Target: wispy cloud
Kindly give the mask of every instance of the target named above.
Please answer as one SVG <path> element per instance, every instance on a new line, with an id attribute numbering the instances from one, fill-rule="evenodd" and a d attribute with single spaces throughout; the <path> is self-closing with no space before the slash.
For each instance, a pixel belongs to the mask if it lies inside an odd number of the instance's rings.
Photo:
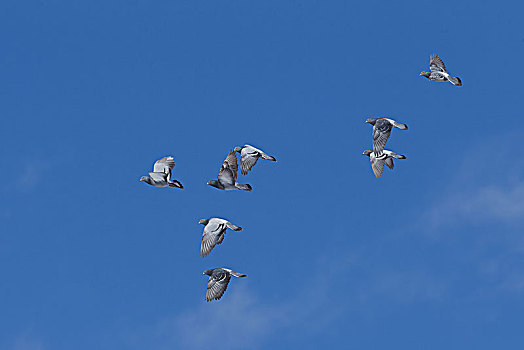
<path id="1" fill-rule="evenodd" d="M 443 198 L 428 209 L 423 218 L 425 224 L 429 224 L 429 228 L 436 228 L 444 225 L 462 223 L 470 224 L 483 223 L 487 221 L 496 221 L 500 223 L 511 223 L 524 220 L 524 180 L 510 185 L 489 185 L 460 192 L 458 190 L 447 197 Z"/>
<path id="2" fill-rule="evenodd" d="M 219 302 L 204 303 L 161 321 L 141 335 L 142 339 L 134 342 L 136 346 L 154 343 L 157 349 L 171 349 L 175 347 L 186 349 L 208 349 L 210 345 L 219 342 L 222 349 L 248 349 L 264 348 L 264 344 L 275 339 L 275 336 L 303 336 L 304 330 L 309 335 L 322 334 L 329 330 L 331 325 L 350 313 L 366 317 L 378 300 L 390 303 L 408 303 L 416 301 L 439 302 L 447 292 L 445 282 L 419 269 L 398 270 L 393 267 L 373 264 L 373 258 L 348 249 L 342 253 L 327 254 L 325 251 L 316 262 L 317 269 L 303 275 L 302 284 L 297 286 L 295 295 L 291 298 L 269 301 L 251 289 L 246 281 L 233 280 L 226 296 Z M 371 269 L 372 273 L 362 273 Z"/>
<path id="3" fill-rule="evenodd" d="M 7 347 L 8 349 L 13 350 L 43 350 L 45 349 L 42 342 L 35 339 L 29 336 L 19 336 L 12 342 L 10 346 Z"/>
<path id="4" fill-rule="evenodd" d="M 304 285 L 298 286 L 296 295 L 291 299 L 269 301 L 250 290 L 248 281 L 232 281 L 232 285 L 228 288 L 227 295 L 219 302 L 202 303 L 196 307 L 184 311 L 179 314 L 161 321 L 147 331 L 148 334 L 143 334 L 143 339 L 136 339 L 132 342 L 136 345 L 145 342 L 150 344 L 153 337 L 156 349 L 171 349 L 175 348 L 192 349 L 207 349 L 219 339 L 221 348 L 230 349 L 261 348 L 270 335 L 283 329 L 291 329 L 298 324 L 304 329 L 304 320 L 312 319 L 316 322 L 306 322 L 309 333 L 321 332 L 335 320 L 342 316 L 347 305 L 341 300 L 338 308 L 325 307 L 331 300 L 337 276 L 351 264 L 351 259 L 345 259 L 334 264 L 325 265 L 326 261 L 321 262 L 319 266 L 324 267 L 303 276 Z"/>
<path id="5" fill-rule="evenodd" d="M 500 224 L 509 224 L 522 223 L 524 219 L 524 159 L 515 157 L 513 150 L 518 148 L 514 140 L 519 140 L 519 136 L 510 133 L 493 136 L 489 139 L 483 139 L 481 143 L 476 145 L 470 149 L 465 149 L 461 154 L 466 155 L 456 159 L 461 162 L 453 177 L 448 180 L 448 186 L 439 190 L 442 195 L 435 200 L 421 216 L 420 225 L 430 230 L 449 225 L 468 225 L 483 224 L 490 221 Z"/>

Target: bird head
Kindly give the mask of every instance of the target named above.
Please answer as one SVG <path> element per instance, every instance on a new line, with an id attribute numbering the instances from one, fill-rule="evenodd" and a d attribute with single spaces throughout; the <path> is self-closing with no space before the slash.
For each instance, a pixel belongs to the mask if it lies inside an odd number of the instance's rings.
<path id="1" fill-rule="evenodd" d="M 207 182 L 207 186 L 208 185 L 215 187 L 218 187 L 218 181 L 216 180 L 211 180 Z"/>
<path id="2" fill-rule="evenodd" d="M 432 72 L 426 71 L 422 71 L 419 76 L 423 76 L 427 78 L 429 78 L 429 77 L 431 73 Z"/>
<path id="3" fill-rule="evenodd" d="M 236 152 L 240 152 L 239 153 L 242 151 L 243 147 L 238 146 L 234 148 L 235 153 Z"/>
<path id="4" fill-rule="evenodd" d="M 371 156 L 370 155 L 372 152 L 372 150 L 366 150 L 363 152 L 363 155 Z"/>
<path id="5" fill-rule="evenodd" d="M 151 180 L 149 176 L 142 176 L 140 179 L 141 183 L 143 180 L 143 182 L 150 183 L 150 179 Z"/>
<path id="6" fill-rule="evenodd" d="M 368 123 L 372 125 L 375 125 L 375 123 L 377 119 L 378 118 L 368 118 L 365 123 Z"/>
<path id="7" fill-rule="evenodd" d="M 209 219 L 200 219 L 198 223 L 203 225 L 207 225 L 209 221 Z"/>

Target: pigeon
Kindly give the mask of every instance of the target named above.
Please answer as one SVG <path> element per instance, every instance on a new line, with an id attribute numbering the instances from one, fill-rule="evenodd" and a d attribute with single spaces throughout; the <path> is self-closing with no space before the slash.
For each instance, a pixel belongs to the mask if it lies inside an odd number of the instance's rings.
<path id="1" fill-rule="evenodd" d="M 233 151 L 241 153 L 241 161 L 240 165 L 242 175 L 246 175 L 251 168 L 255 165 L 258 159 L 260 158 L 276 162 L 276 158 L 268 155 L 261 150 L 247 144 L 242 147 L 235 147 Z"/>
<path id="2" fill-rule="evenodd" d="M 210 276 L 208 281 L 206 294 L 205 298 L 208 302 L 212 300 L 219 300 L 223 295 L 227 288 L 229 282 L 232 276 L 239 277 L 247 277 L 247 275 L 236 272 L 226 268 L 216 268 L 212 269 L 204 270 L 203 275 L 207 275 Z"/>
<path id="3" fill-rule="evenodd" d="M 211 180 L 206 183 L 209 185 L 215 187 L 222 190 L 240 190 L 251 191 L 252 187 L 248 184 L 240 184 L 236 182 L 237 178 L 238 167 L 237 163 L 237 159 L 235 151 L 231 150 L 222 165 L 220 171 L 218 175 L 218 180 Z"/>
<path id="4" fill-rule="evenodd" d="M 239 227 L 233 224 L 226 220 L 218 218 L 212 218 L 210 219 L 202 219 L 198 222 L 206 227 L 204 228 L 201 245 L 200 254 L 202 257 L 206 257 L 217 244 L 221 244 L 224 238 L 227 228 L 231 229 L 235 231 L 242 231 L 242 227 Z"/>
<path id="5" fill-rule="evenodd" d="M 394 165 L 393 158 L 400 159 L 406 159 L 405 155 L 400 155 L 388 150 L 383 150 L 383 152 L 378 158 L 372 150 L 364 150 L 363 155 L 369 156 L 373 172 L 378 179 L 382 176 L 384 165 L 385 163 L 390 169 L 394 169 Z"/>
<path id="6" fill-rule="evenodd" d="M 457 77 L 453 77 L 449 75 L 443 62 L 438 55 L 430 55 L 430 71 L 425 71 L 421 72 L 419 76 L 424 76 L 430 80 L 437 81 L 448 81 L 457 86 L 462 86 L 461 78 Z"/>
<path id="7" fill-rule="evenodd" d="M 392 128 L 397 128 L 407 130 L 408 126 L 405 124 L 399 123 L 391 119 L 387 118 L 370 118 L 365 121 L 373 126 L 373 151 L 377 157 L 381 155 L 383 150 L 390 135 Z"/>
<path id="8" fill-rule="evenodd" d="M 154 165 L 153 172 L 149 172 L 149 176 L 142 176 L 139 180 L 155 187 L 175 187 L 183 189 L 183 185 L 179 181 L 175 180 L 170 180 L 172 169 L 174 168 L 175 164 L 174 160 L 172 156 L 168 156 L 160 159 L 156 161 Z"/>

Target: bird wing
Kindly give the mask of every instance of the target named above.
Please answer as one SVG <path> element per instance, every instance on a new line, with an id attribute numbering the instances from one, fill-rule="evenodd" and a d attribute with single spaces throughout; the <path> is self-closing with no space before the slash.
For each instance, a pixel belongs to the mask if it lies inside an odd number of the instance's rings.
<path id="1" fill-rule="evenodd" d="M 224 237 L 225 225 L 217 222 L 210 221 L 204 228 L 201 244 L 200 255 L 205 258 L 212 250 L 216 245 L 222 243 Z"/>
<path id="2" fill-rule="evenodd" d="M 430 69 L 433 73 L 433 71 L 442 72 L 447 72 L 445 65 L 441 59 L 438 55 L 431 55 L 430 60 Z"/>
<path id="3" fill-rule="evenodd" d="M 443 74 L 443 72 L 433 71 L 430 74 L 429 79 L 437 81 L 446 81 L 446 75 Z"/>
<path id="4" fill-rule="evenodd" d="M 222 165 L 218 177 L 219 181 L 225 184 L 229 184 L 233 185 L 236 183 L 238 168 L 236 155 L 234 151 L 230 151 L 228 155 Z"/>
<path id="5" fill-rule="evenodd" d="M 167 174 L 166 174 L 162 172 L 150 172 L 149 175 L 153 181 L 158 183 L 161 182 L 167 182 Z"/>
<path id="6" fill-rule="evenodd" d="M 156 161 L 154 165 L 153 172 L 158 173 L 164 173 L 169 175 L 168 178 L 170 178 L 172 169 L 174 168 L 175 164 L 174 160 L 172 156 L 168 156 L 160 159 Z"/>
<path id="7" fill-rule="evenodd" d="M 257 149 L 253 147 L 249 146 L 247 146 L 242 149 L 241 154 L 241 171 L 243 175 L 246 175 L 251 168 L 255 165 L 260 155 Z"/>
<path id="8" fill-rule="evenodd" d="M 385 162 L 385 163 L 390 169 L 394 169 L 394 165 L 393 158 L 388 158 L 390 157 L 386 158 L 384 162 Z"/>
<path id="9" fill-rule="evenodd" d="M 386 120 L 382 119 L 378 119 L 373 128 L 373 150 L 376 156 L 381 155 L 385 147 L 387 141 L 391 133 L 392 126 L 393 125 Z"/>
<path id="10" fill-rule="evenodd" d="M 208 282 L 206 294 L 206 301 L 219 300 L 223 295 L 226 290 L 231 277 L 227 271 L 221 270 L 219 271 L 214 271 L 210 277 Z"/>
<path id="11" fill-rule="evenodd" d="M 370 160 L 372 168 L 373 171 L 376 177 L 379 178 L 382 176 L 384 165 L 384 159 L 380 158 L 377 159 L 377 158 L 374 153 L 370 154 Z"/>

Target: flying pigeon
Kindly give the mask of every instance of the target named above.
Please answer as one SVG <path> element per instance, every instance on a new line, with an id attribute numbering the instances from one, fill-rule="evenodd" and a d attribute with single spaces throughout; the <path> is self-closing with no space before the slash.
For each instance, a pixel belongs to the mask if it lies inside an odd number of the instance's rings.
<path id="1" fill-rule="evenodd" d="M 373 151 L 377 157 L 381 155 L 385 147 L 387 141 L 390 135 L 392 128 L 397 128 L 407 130 L 409 127 L 405 124 L 399 123 L 391 119 L 387 118 L 370 118 L 365 121 L 373 126 Z"/>
<path id="2" fill-rule="evenodd" d="M 449 75 L 443 62 L 438 55 L 430 55 L 430 71 L 424 71 L 420 73 L 420 76 L 424 76 L 430 80 L 439 81 L 448 81 L 457 86 L 462 86 L 461 79 L 457 77 L 453 77 Z"/>
<path id="3" fill-rule="evenodd" d="M 210 276 L 208 281 L 206 294 L 205 298 L 208 302 L 212 300 L 219 300 L 223 295 L 227 288 L 229 282 L 232 276 L 239 277 L 247 277 L 247 275 L 236 272 L 229 269 L 223 268 L 216 268 L 212 269 L 204 270 L 203 274 Z"/>
<path id="4" fill-rule="evenodd" d="M 167 156 L 169 157 L 164 157 L 156 161 L 154 165 L 153 172 L 149 172 L 149 176 L 142 176 L 139 180 L 149 184 L 155 187 L 172 187 L 183 188 L 183 185 L 179 181 L 175 180 L 170 180 L 172 169 L 174 168 L 175 164 L 174 160 L 172 156 Z"/>
<path id="5" fill-rule="evenodd" d="M 276 158 L 268 155 L 261 150 L 247 144 L 242 147 L 235 147 L 234 151 L 241 153 L 241 161 L 240 165 L 242 175 L 246 175 L 251 168 L 255 165 L 258 159 L 260 158 L 276 162 Z"/>
<path id="6" fill-rule="evenodd" d="M 382 176 L 384 165 L 385 163 L 390 169 L 394 169 L 394 165 L 393 158 L 400 159 L 406 159 L 405 155 L 400 155 L 388 150 L 383 150 L 383 152 L 380 156 L 376 156 L 373 151 L 369 150 L 364 150 L 363 155 L 369 156 L 373 172 L 378 179 Z"/>
<path id="7" fill-rule="evenodd" d="M 226 220 L 218 218 L 212 218 L 210 219 L 202 219 L 198 222 L 206 227 L 204 228 L 201 245 L 200 254 L 202 257 L 206 257 L 217 244 L 221 244 L 224 238 L 227 228 L 231 229 L 235 231 L 242 231 L 242 227 L 239 227 L 231 223 Z"/>
<path id="8" fill-rule="evenodd" d="M 222 165 L 220 171 L 218 175 L 218 180 L 211 180 L 207 182 L 208 185 L 224 190 L 242 190 L 251 191 L 252 187 L 248 184 L 240 184 L 236 182 L 237 178 L 238 167 L 237 163 L 237 159 L 235 151 L 231 150 Z"/>

